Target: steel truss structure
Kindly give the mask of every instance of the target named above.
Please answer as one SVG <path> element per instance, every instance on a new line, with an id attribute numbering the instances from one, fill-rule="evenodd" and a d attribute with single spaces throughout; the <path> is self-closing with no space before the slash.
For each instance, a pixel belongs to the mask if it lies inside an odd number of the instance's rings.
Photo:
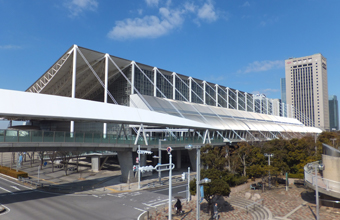
<path id="1" fill-rule="evenodd" d="M 265 97 L 260 98 L 252 94 L 216 84 L 139 63 L 73 45 L 54 65 L 26 90 L 26 92 L 47 94 L 103 102 L 109 104 L 122 105 L 165 114 L 206 124 L 208 129 L 193 129 L 189 123 L 186 130 L 181 127 L 167 127 L 138 124 L 129 124 L 129 130 L 137 135 L 136 142 L 142 137 L 147 146 L 149 137 L 167 136 L 174 138 L 199 136 L 203 143 L 210 143 L 215 138 L 222 138 L 224 142 L 245 141 L 261 141 L 282 138 L 288 139 L 311 133 L 321 133 L 320 129 L 314 127 L 315 123 L 293 107 Z M 118 126 L 119 134 L 123 131 L 126 137 L 126 128 L 123 124 Z M 107 123 L 103 123 L 102 131 L 104 135 L 111 132 L 107 130 Z M 74 120 L 70 122 L 70 132 L 74 132 L 75 128 Z M 299 120 L 308 121 L 308 126 L 303 125 Z"/>

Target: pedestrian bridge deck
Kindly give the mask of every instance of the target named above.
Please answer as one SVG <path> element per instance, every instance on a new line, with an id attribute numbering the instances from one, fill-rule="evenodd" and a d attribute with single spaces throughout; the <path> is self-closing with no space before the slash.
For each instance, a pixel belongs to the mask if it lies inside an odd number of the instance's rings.
<path id="1" fill-rule="evenodd" d="M 158 150 L 159 138 L 147 137 L 148 146 L 141 135 L 138 139 L 137 144 L 135 143 L 137 136 L 135 135 L 126 135 L 120 136 L 111 134 L 107 134 L 90 132 L 78 132 L 48 131 L 7 130 L 0 130 L 0 151 L 5 152 L 11 152 L 16 151 L 20 148 L 25 148 L 27 152 L 33 147 L 35 151 L 38 148 L 46 150 L 46 149 L 53 150 L 57 147 L 59 151 L 63 148 L 72 148 L 76 147 L 78 150 L 85 148 L 81 150 L 120 150 L 124 149 L 125 150 L 133 148 L 135 150 L 138 145 L 151 149 L 156 147 Z M 203 145 L 203 138 L 199 136 L 191 137 L 180 137 L 176 138 L 172 136 L 168 136 L 162 143 L 163 146 L 182 147 L 183 149 L 185 145 L 192 144 Z M 211 145 L 224 145 L 225 139 L 218 137 L 210 138 Z M 240 142 L 236 138 L 233 142 Z"/>

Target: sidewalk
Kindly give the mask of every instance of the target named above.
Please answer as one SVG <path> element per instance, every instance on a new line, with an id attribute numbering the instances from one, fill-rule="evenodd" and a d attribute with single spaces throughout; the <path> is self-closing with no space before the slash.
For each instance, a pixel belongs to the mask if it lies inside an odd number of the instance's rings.
<path id="1" fill-rule="evenodd" d="M 76 168 L 76 161 L 71 162 L 68 166 L 72 170 L 68 170 L 66 176 L 64 169 L 55 167 L 58 165 L 54 164 L 54 172 L 52 172 L 52 164 L 48 163 L 40 169 L 39 167 L 40 161 L 35 159 L 31 166 L 30 161 L 24 162 L 20 170 L 28 173 L 29 177 L 28 179 L 24 180 L 26 184 L 38 189 L 54 192 L 66 193 L 87 194 L 119 193 L 121 192 L 134 191 L 138 190 L 138 182 L 128 184 L 120 182 L 121 176 L 121 172 L 118 164 L 111 164 L 109 169 L 105 169 L 98 172 L 92 172 L 90 164 L 83 161 L 78 165 L 78 171 L 71 168 Z M 169 179 L 168 176 L 169 172 L 167 171 L 162 172 L 162 186 L 158 180 L 158 172 L 154 172 L 149 176 L 141 177 L 140 188 L 145 189 L 162 187 L 168 184 Z M 181 175 L 183 172 L 187 172 L 187 168 L 172 170 L 172 185 L 182 184 Z M 10 152 L 5 155 L 4 153 L 4 159 L 3 166 L 9 166 L 10 162 Z M 191 173 L 191 178 L 194 178 L 195 173 Z M 12 168 L 14 169 L 17 167 L 13 163 Z"/>

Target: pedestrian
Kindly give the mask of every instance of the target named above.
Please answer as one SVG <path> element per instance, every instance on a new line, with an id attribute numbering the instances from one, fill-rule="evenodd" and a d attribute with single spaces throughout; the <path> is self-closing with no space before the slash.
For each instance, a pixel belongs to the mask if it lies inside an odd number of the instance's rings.
<path id="1" fill-rule="evenodd" d="M 219 204 L 215 203 L 214 208 L 214 215 L 213 219 L 218 219 L 218 205 Z"/>
<path id="2" fill-rule="evenodd" d="M 176 214 L 180 214 L 182 210 L 182 207 L 180 199 L 178 197 L 176 204 L 175 205 L 176 210 L 177 208 Z"/>

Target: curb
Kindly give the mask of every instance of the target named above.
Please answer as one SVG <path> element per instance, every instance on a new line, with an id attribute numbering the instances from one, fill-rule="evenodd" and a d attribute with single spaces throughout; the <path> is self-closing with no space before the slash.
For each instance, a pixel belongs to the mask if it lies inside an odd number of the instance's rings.
<path id="1" fill-rule="evenodd" d="M 6 207 L 5 209 L 4 207 L 0 205 L 0 213 L 2 213 L 6 211 Z"/>

